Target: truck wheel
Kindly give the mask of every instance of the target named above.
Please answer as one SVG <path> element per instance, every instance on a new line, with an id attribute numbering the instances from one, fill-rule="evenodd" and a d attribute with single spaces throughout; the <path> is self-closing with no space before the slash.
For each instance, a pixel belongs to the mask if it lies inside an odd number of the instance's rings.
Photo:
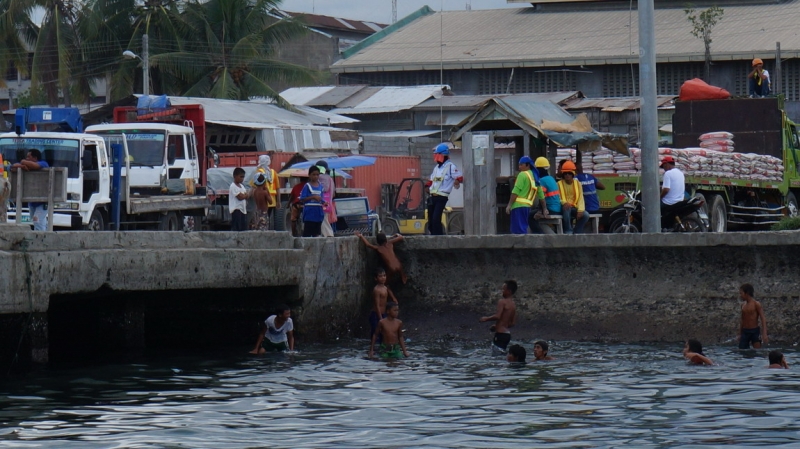
<path id="1" fill-rule="evenodd" d="M 709 232 L 727 232 L 727 215 L 725 202 L 721 195 L 710 195 L 709 198 L 707 213 L 710 223 Z"/>
<path id="2" fill-rule="evenodd" d="M 93 231 L 101 231 L 105 230 L 105 220 L 103 214 L 100 210 L 95 209 L 91 214 L 89 222 L 84 226 L 84 230 Z"/>
<path id="3" fill-rule="evenodd" d="M 798 205 L 796 197 L 794 193 L 789 192 L 786 197 L 787 216 L 792 217 L 797 217 L 800 213 L 798 209 Z"/>
<path id="4" fill-rule="evenodd" d="M 273 216 L 273 221 L 272 226 L 275 231 L 285 231 L 291 228 L 290 215 L 288 209 L 283 207 L 279 207 L 275 209 Z M 288 222 L 288 228 L 287 225 L 287 220 Z"/>
<path id="5" fill-rule="evenodd" d="M 160 221 L 158 229 L 162 231 L 180 231 L 182 227 L 182 220 L 180 220 L 176 212 L 169 212 L 165 215 L 162 215 Z"/>

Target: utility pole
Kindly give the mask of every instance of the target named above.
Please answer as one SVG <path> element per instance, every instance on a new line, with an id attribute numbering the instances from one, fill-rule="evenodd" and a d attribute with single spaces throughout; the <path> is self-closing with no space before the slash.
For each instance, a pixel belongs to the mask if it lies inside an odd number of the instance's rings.
<path id="1" fill-rule="evenodd" d="M 641 127 L 640 134 L 641 138 L 643 221 L 643 232 L 652 233 L 659 233 L 661 228 L 660 197 L 658 171 L 659 162 L 658 151 L 656 88 L 656 65 L 654 23 L 654 0 L 640 0 L 638 4 L 639 52 L 639 76 L 641 100 Z"/>
<path id="2" fill-rule="evenodd" d="M 774 92 L 776 95 L 782 93 L 782 88 L 781 53 L 780 42 L 776 42 L 776 54 L 775 73 L 775 77 L 773 85 L 774 87 Z"/>
<path id="3" fill-rule="evenodd" d="M 397 0 L 392 0 L 392 24 L 396 23 L 397 21 Z"/>
<path id="4" fill-rule="evenodd" d="M 150 78 L 149 73 L 149 39 L 147 33 L 142 36 L 143 51 L 142 55 L 143 73 L 143 95 L 147 96 L 149 93 Z"/>

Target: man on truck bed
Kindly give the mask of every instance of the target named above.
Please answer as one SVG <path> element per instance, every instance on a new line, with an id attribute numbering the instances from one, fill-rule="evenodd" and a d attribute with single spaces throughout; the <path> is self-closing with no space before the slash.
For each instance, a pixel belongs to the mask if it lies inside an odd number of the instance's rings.
<path id="1" fill-rule="evenodd" d="M 675 159 L 671 156 L 667 156 L 662 159 L 661 167 L 666 171 L 664 172 L 662 186 L 660 195 L 661 199 L 661 216 L 664 217 L 672 210 L 674 205 L 684 200 L 685 186 L 684 174 L 680 170 L 675 168 Z"/>
<path id="2" fill-rule="evenodd" d="M 753 69 L 748 76 L 748 90 L 750 98 L 757 97 L 765 97 L 769 94 L 771 86 L 769 72 L 763 68 L 763 61 L 756 57 L 752 62 Z"/>

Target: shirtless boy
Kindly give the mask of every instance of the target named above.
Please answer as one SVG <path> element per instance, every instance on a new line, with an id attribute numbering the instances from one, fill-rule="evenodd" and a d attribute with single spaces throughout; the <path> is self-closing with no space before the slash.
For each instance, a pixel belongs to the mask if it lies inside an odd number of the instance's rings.
<path id="1" fill-rule="evenodd" d="M 394 253 L 393 245 L 404 240 L 402 235 L 397 234 L 388 239 L 384 233 L 380 232 L 376 234 L 376 238 L 377 246 L 372 244 L 359 232 L 354 233 L 361 239 L 367 247 L 377 251 L 382 261 L 389 276 L 392 277 L 398 273 L 404 285 L 407 281 L 407 277 L 404 271 L 401 263 Z"/>
<path id="2" fill-rule="evenodd" d="M 688 360 L 690 364 L 697 365 L 714 365 L 713 361 L 704 354 L 702 348 L 702 344 L 698 340 L 690 339 L 686 341 L 683 351 L 684 358 Z"/>
<path id="3" fill-rule="evenodd" d="M 403 337 L 402 321 L 397 318 L 399 311 L 399 307 L 397 303 L 388 302 L 385 309 L 387 317 L 383 319 L 378 323 L 378 327 L 372 338 L 369 353 L 369 359 L 373 358 L 375 344 L 378 337 L 382 337 L 382 341 L 379 354 L 381 358 L 400 358 L 409 356 L 405 344 Z"/>
<path id="4" fill-rule="evenodd" d="M 549 344 L 545 341 L 536 341 L 534 345 L 534 356 L 536 361 L 547 361 L 554 360 L 553 357 L 548 355 L 549 351 Z"/>
<path id="5" fill-rule="evenodd" d="M 780 351 L 774 350 L 768 354 L 769 363 L 768 368 L 773 369 L 790 369 L 786 361 L 784 355 Z"/>
<path id="6" fill-rule="evenodd" d="M 741 308 L 741 317 L 740 332 L 739 349 L 749 349 L 751 342 L 754 349 L 761 348 L 762 343 L 768 343 L 767 328 L 766 320 L 763 312 L 762 305 L 754 299 L 754 287 L 750 284 L 744 284 L 739 288 L 740 297 L 744 302 Z M 758 326 L 760 321 L 761 327 Z"/>
<path id="7" fill-rule="evenodd" d="M 370 335 L 375 334 L 379 321 L 387 316 L 385 312 L 387 301 L 390 297 L 395 304 L 399 304 L 399 302 L 390 289 L 386 285 L 387 276 L 386 271 L 382 268 L 377 268 L 375 278 L 376 284 L 373 290 L 373 308 L 369 316 L 371 331 Z M 378 343 L 382 342 L 379 338 Z"/>
<path id="8" fill-rule="evenodd" d="M 505 352 L 510 341 L 510 328 L 513 327 L 516 321 L 516 306 L 514 302 L 514 295 L 517 289 L 517 283 L 513 280 L 508 280 L 501 286 L 502 297 L 498 303 L 496 313 L 491 316 L 481 317 L 479 322 L 495 321 L 497 325 L 493 326 L 495 333 L 493 343 L 495 346 Z"/>

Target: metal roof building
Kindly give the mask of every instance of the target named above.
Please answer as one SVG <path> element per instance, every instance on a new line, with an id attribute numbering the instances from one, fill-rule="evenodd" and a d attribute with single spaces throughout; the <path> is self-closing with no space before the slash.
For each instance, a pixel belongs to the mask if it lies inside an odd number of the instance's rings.
<path id="1" fill-rule="evenodd" d="M 488 95 L 504 93 L 567 91 L 579 90 L 589 97 L 621 97 L 638 95 L 638 21 L 635 9 L 602 9 L 574 6 L 572 10 L 556 10 L 534 7 L 511 9 L 434 12 L 427 7 L 344 52 L 344 58 L 330 67 L 342 84 L 400 85 L 447 84 L 460 94 Z M 746 95 L 746 77 L 752 59 L 759 56 L 773 75 L 773 90 L 785 91 L 788 100 L 800 100 L 800 34 L 796 29 L 800 16 L 800 0 L 789 0 L 771 3 L 745 4 L 719 4 L 724 14 L 712 31 L 711 55 L 713 62 L 710 83 L 724 88 L 736 95 Z M 682 4 L 655 10 L 658 95 L 676 95 L 683 81 L 703 75 L 704 43 L 693 34 Z M 783 61 L 780 81 L 775 74 L 775 44 L 779 41 Z"/>

